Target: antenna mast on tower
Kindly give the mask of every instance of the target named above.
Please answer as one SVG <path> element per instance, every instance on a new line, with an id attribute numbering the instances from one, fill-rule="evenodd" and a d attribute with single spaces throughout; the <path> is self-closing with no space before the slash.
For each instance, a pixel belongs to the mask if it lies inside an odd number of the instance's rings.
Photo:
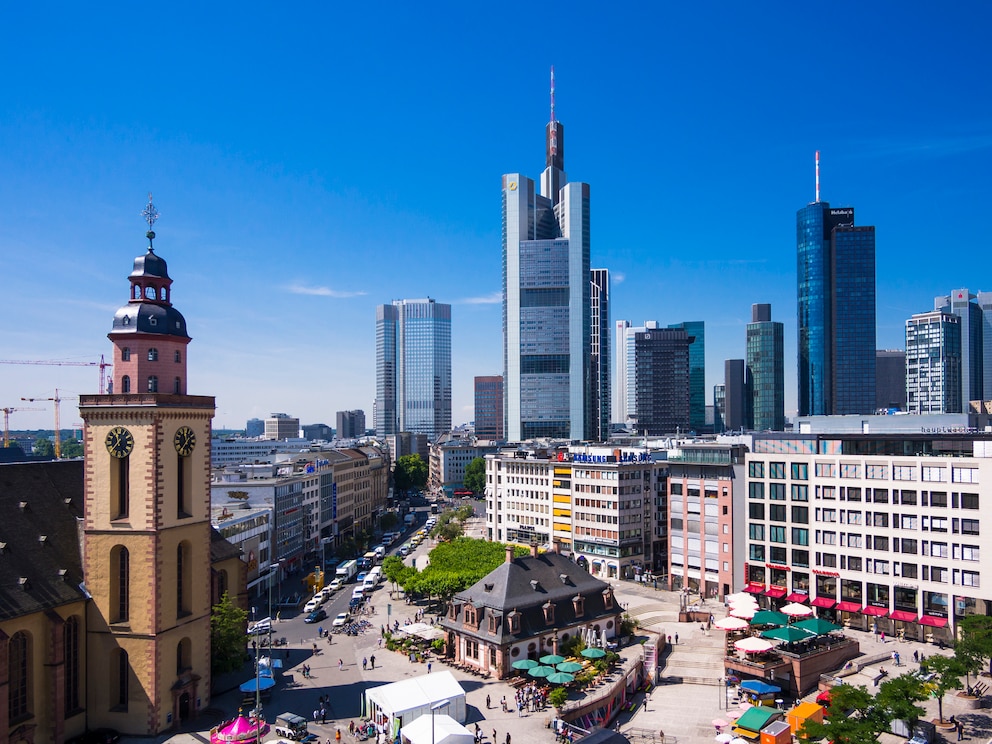
<path id="1" fill-rule="evenodd" d="M 555 86 L 554 67 L 552 64 L 551 69 L 551 77 L 550 100 L 551 110 L 550 117 L 550 121 L 553 122 L 555 121 Z"/>
<path id="2" fill-rule="evenodd" d="M 815 202 L 820 203 L 820 173 L 819 168 L 820 152 L 816 150 L 815 155 Z"/>

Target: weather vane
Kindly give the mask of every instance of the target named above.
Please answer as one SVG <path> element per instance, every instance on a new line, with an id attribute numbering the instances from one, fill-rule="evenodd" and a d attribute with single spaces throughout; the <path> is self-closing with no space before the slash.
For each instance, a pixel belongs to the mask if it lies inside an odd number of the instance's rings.
<path id="1" fill-rule="evenodd" d="M 145 208 L 141 213 L 141 215 L 150 227 L 146 235 L 149 240 L 149 249 L 152 249 L 152 242 L 156 236 L 152 228 L 154 224 L 161 215 L 153 203 L 152 198 L 152 192 L 148 193 L 148 203 Z"/>

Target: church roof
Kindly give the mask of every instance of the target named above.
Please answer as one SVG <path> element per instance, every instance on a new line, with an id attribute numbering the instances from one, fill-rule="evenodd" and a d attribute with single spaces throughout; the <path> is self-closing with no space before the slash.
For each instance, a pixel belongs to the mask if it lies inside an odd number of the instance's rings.
<path id="1" fill-rule="evenodd" d="M 165 279 L 169 279 L 166 260 L 154 253 L 153 249 L 150 246 L 147 253 L 141 256 L 135 258 L 132 272 L 129 278 L 148 277 L 153 277 Z"/>
<path id="2" fill-rule="evenodd" d="M 120 308 L 115 314 L 112 331 L 114 335 L 142 333 L 146 334 L 167 335 L 189 338 L 186 327 L 186 322 L 182 314 L 174 306 L 150 302 L 134 302 Z"/>
<path id="3" fill-rule="evenodd" d="M 83 461 L 74 460 L 0 465 L 0 520 L 4 527 L 0 539 L 0 620 L 46 610 L 65 604 L 86 599 L 80 549 L 81 522 L 83 515 Z"/>

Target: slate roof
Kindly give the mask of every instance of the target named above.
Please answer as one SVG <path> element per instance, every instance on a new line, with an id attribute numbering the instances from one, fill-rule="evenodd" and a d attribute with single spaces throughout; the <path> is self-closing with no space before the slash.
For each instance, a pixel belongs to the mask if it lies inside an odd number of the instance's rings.
<path id="1" fill-rule="evenodd" d="M 0 555 L 0 621 L 49 609 L 87 598 L 82 583 L 81 537 L 83 510 L 83 460 L 73 460 L 0 465 Z"/>
<path id="2" fill-rule="evenodd" d="M 234 558 L 240 558 L 241 552 L 240 548 L 223 537 L 216 527 L 211 526 L 210 543 L 210 547 L 211 565 Z"/>
<path id="3" fill-rule="evenodd" d="M 503 644 L 546 633 L 553 627 L 563 627 L 618 616 L 621 611 L 614 598 L 612 608 L 607 608 L 604 592 L 612 593 L 610 585 L 594 577 L 566 557 L 553 552 L 532 556 L 520 557 L 504 563 L 470 588 L 455 595 L 452 601 L 457 614 L 455 620 L 446 615 L 441 626 L 459 633 L 479 636 Z M 463 608 L 470 603 L 478 609 L 479 621 L 477 630 L 465 626 Z M 521 613 L 519 633 L 510 633 L 507 615 L 512 612 Z M 546 622 L 543 608 L 548 601 L 555 605 L 553 625 Z M 577 617 L 572 599 L 580 594 L 584 600 L 583 614 Z M 489 632 L 489 616 L 498 617 L 498 630 L 494 633 Z"/>

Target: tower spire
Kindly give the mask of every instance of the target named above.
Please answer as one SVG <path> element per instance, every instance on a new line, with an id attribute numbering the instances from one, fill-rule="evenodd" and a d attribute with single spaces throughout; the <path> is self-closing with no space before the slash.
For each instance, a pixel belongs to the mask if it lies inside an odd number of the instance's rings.
<path id="1" fill-rule="evenodd" d="M 815 202 L 820 203 L 820 177 L 819 168 L 820 152 L 816 150 L 815 155 Z"/>
<path id="2" fill-rule="evenodd" d="M 554 67 L 552 64 L 550 75 L 551 86 L 550 89 L 550 121 L 555 122 L 555 84 Z"/>

